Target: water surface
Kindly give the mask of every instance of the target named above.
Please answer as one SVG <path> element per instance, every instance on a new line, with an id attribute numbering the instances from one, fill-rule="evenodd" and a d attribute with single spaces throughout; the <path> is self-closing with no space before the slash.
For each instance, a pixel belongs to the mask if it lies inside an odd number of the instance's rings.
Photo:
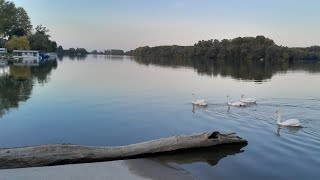
<path id="1" fill-rule="evenodd" d="M 231 64 L 224 62 L 210 62 L 199 59 L 165 59 L 150 58 L 144 59 L 128 57 L 90 56 L 83 57 L 67 57 L 36 67 L 21 67 L 9 66 L 0 68 L 0 148 L 42 144 L 67 143 L 98 146 L 109 146 L 124 145 L 173 135 L 217 130 L 222 131 L 235 132 L 240 136 L 248 140 L 249 144 L 244 147 L 226 147 L 184 154 L 158 157 L 159 161 L 179 166 L 189 172 L 198 179 L 238 179 L 269 178 L 278 179 L 314 179 L 319 176 L 320 157 L 320 63 L 316 62 L 279 63 L 275 64 L 263 62 Z M 232 108 L 228 111 L 226 95 L 230 95 L 236 101 L 242 94 L 259 99 L 257 105 L 244 108 Z M 277 108 L 281 110 L 283 119 L 298 118 L 303 124 L 303 128 L 279 128 L 276 124 L 275 112 Z M 192 92 L 206 99 L 210 105 L 206 108 L 194 108 L 191 104 Z"/>

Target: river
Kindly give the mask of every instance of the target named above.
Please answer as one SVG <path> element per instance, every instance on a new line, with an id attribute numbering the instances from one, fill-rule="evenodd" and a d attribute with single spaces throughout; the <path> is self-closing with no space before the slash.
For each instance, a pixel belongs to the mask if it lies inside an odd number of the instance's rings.
<path id="1" fill-rule="evenodd" d="M 218 62 L 192 59 L 140 58 L 113 56 L 88 55 L 83 57 L 64 57 L 37 67 L 20 67 L 12 66 L 0 67 L 0 148 L 44 144 L 66 143 L 97 146 L 113 146 L 130 144 L 174 135 L 210 131 L 236 132 L 240 136 L 248 140 L 248 145 L 243 147 L 235 146 L 218 148 L 210 150 L 157 157 L 158 161 L 179 166 L 198 179 L 256 179 L 315 179 L 320 176 L 319 170 L 320 166 L 320 62 L 304 62 L 271 64 L 264 62 L 228 64 L 227 62 Z M 227 94 L 234 100 L 239 100 L 242 94 L 258 99 L 257 104 L 243 108 L 231 107 L 228 111 Z M 280 110 L 283 119 L 298 118 L 302 123 L 303 128 L 291 128 L 277 127 L 275 110 Z M 191 106 L 192 93 L 208 101 L 208 107 L 202 108 Z"/>

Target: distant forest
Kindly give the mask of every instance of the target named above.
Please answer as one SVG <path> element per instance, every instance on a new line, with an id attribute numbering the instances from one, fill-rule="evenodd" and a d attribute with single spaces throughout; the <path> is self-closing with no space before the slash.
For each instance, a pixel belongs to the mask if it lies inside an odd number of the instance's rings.
<path id="1" fill-rule="evenodd" d="M 96 54 L 105 55 L 118 55 L 122 56 L 125 55 L 124 51 L 122 50 L 111 49 L 98 52 L 97 50 L 93 50 L 92 52 L 88 52 L 85 48 L 75 48 L 63 49 L 63 47 L 61 46 L 59 46 L 56 51 L 58 54 L 59 55 L 79 56 L 88 55 L 86 54 L 91 54 L 98 55 Z"/>
<path id="2" fill-rule="evenodd" d="M 175 45 L 171 46 L 163 46 L 151 47 L 147 46 L 138 48 L 127 52 L 126 55 L 141 57 L 176 57 L 191 58 L 198 57 L 211 59 L 226 60 L 232 60 L 257 61 L 255 60 L 264 61 L 272 61 L 279 60 L 284 61 L 307 60 L 320 60 L 320 46 L 314 46 L 303 48 L 292 48 L 276 45 L 273 40 L 270 39 L 263 36 L 259 36 L 255 37 L 239 37 L 231 40 L 225 39 L 220 41 L 216 39 L 214 40 L 203 40 L 196 43 L 192 46 L 179 46 Z"/>

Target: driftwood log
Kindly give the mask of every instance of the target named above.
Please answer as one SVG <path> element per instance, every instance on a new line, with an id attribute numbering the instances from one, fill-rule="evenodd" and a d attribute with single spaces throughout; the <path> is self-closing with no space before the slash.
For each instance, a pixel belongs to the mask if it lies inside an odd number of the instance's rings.
<path id="1" fill-rule="evenodd" d="M 0 169 L 34 167 L 45 166 L 80 163 L 99 162 L 104 161 L 125 159 L 141 157 L 147 157 L 156 154 L 190 149 L 210 147 L 223 144 L 247 144 L 247 141 L 239 137 L 234 133 L 226 133 L 213 132 L 207 133 L 185 135 L 181 135 L 135 144 L 125 146 L 109 147 L 94 147 L 75 145 L 45 145 L 7 149 L 0 149 Z"/>

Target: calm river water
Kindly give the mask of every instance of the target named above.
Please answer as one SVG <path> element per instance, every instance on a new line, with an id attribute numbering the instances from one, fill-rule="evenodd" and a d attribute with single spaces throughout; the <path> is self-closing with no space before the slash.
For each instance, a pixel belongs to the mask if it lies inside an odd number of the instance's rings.
<path id="1" fill-rule="evenodd" d="M 98 146 L 114 146 L 135 143 L 173 135 L 220 130 L 219 131 L 235 132 L 240 136 L 248 140 L 248 145 L 244 147 L 235 146 L 183 154 L 158 157 L 158 160 L 181 167 L 198 179 L 300 179 L 315 179 L 320 176 L 320 62 L 307 62 L 272 64 L 264 62 L 229 64 L 222 62 L 209 63 L 202 60 L 166 59 L 135 59 L 131 57 L 89 56 L 83 57 L 67 57 L 36 67 L 21 67 L 9 66 L 0 68 L 0 148 L 42 144 L 67 143 Z M 232 108 L 228 111 L 226 95 L 230 95 L 234 100 L 238 100 L 242 94 L 258 99 L 257 105 L 244 108 Z M 283 119 L 298 118 L 303 123 L 303 128 L 279 128 L 276 124 L 276 109 L 281 109 Z M 196 93 L 198 97 L 205 98 L 209 103 L 207 108 L 195 108 L 191 105 L 192 93 Z"/>

